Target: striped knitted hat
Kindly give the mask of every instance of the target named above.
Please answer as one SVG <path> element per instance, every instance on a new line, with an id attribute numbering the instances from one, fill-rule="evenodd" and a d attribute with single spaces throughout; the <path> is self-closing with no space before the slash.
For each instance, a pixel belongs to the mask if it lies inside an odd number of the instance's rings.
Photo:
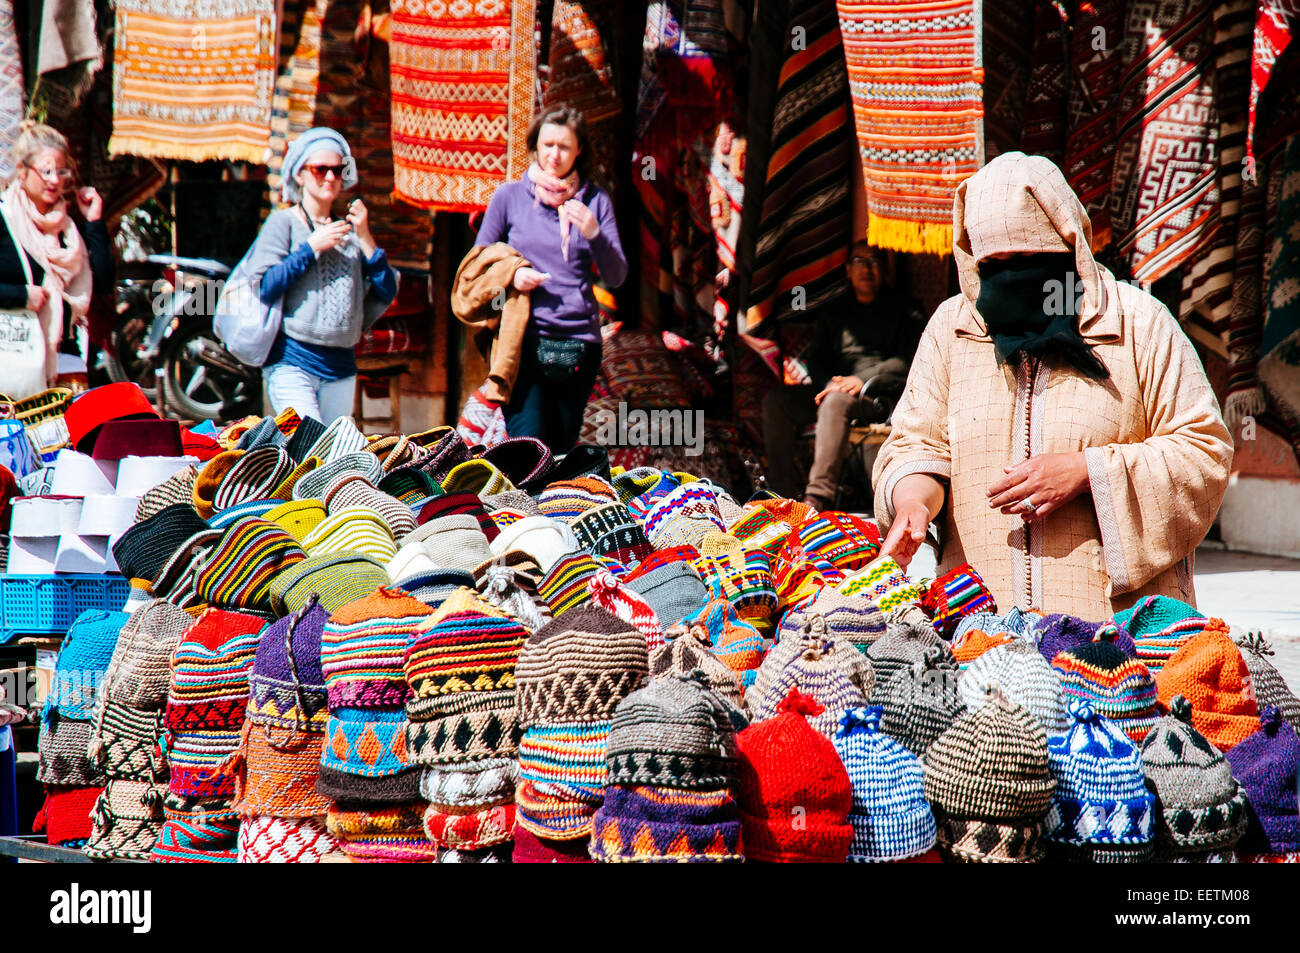
<path id="1" fill-rule="evenodd" d="M 728 789 L 684 789 L 668 787 L 611 785 L 606 790 L 604 801 L 593 816 L 590 854 L 598 863 L 675 863 L 696 862 L 739 863 L 744 860 L 741 843 L 742 827 L 736 801 Z"/>
<path id="2" fill-rule="evenodd" d="M 154 580 L 169 558 L 190 538 L 210 528 L 190 504 L 181 503 L 168 506 L 142 522 L 138 522 L 119 537 L 112 547 L 113 555 L 123 575 L 129 578 Z"/>
<path id="3" fill-rule="evenodd" d="M 1039 720 L 998 693 L 978 710 L 963 715 L 929 747 L 925 757 L 925 792 L 938 822 L 938 843 L 944 852 L 961 861 L 1026 862 L 1038 860 L 1042 854 L 1043 819 L 1050 805 L 1056 783 L 1051 773 L 1046 734 Z"/>
<path id="4" fill-rule="evenodd" d="M 922 760 L 932 743 L 967 712 L 958 692 L 958 670 L 941 646 L 930 646 L 923 650 L 923 656 L 893 674 L 882 686 L 879 680 L 870 697 L 871 702 L 882 707 L 882 729 Z"/>
<path id="5" fill-rule="evenodd" d="M 457 464 L 472 458 L 471 449 L 454 429 L 450 429 L 431 445 L 429 445 L 430 455 L 422 466 L 439 484 Z"/>
<path id="6" fill-rule="evenodd" d="M 406 744 L 408 721 L 403 708 L 339 707 L 331 706 L 316 785 L 316 792 L 335 801 L 353 804 L 405 804 L 418 800 L 420 768 L 411 760 Z"/>
<path id="7" fill-rule="evenodd" d="M 713 647 L 712 652 L 740 679 L 743 690 L 748 691 L 756 679 L 758 670 L 764 658 L 764 640 L 754 628 L 741 620 L 729 602 L 721 599 L 713 599 L 705 604 L 698 612 L 686 619 L 684 624 L 703 626 Z"/>
<path id="8" fill-rule="evenodd" d="M 481 530 L 488 538 L 490 542 L 495 539 L 499 531 L 483 503 L 476 494 L 465 492 L 459 492 L 436 497 L 418 508 L 417 523 L 420 527 L 433 520 L 449 516 L 471 516 L 475 518 Z"/>
<path id="9" fill-rule="evenodd" d="M 529 633 L 517 622 L 483 601 L 473 590 L 463 588 L 450 595 L 407 648 L 403 665 L 414 696 L 405 705 L 411 724 L 407 742 L 413 758 L 423 764 L 440 764 L 516 755 L 519 736 L 515 706 L 515 665 Z"/>
<path id="10" fill-rule="evenodd" d="M 842 863 L 846 858 L 854 832 L 848 821 L 853 802 L 852 782 L 833 744 L 810 726 L 808 718 L 821 716 L 824 710 L 815 701 L 792 691 L 769 719 L 753 722 L 736 736 L 738 755 L 736 793 L 743 829 L 744 854 L 748 860 L 793 863 Z M 790 822 L 796 816 L 802 823 Z"/>
<path id="11" fill-rule="evenodd" d="M 623 699 L 642 685 L 648 676 L 648 658 L 644 637 L 634 628 L 600 609 L 583 607 L 538 629 L 526 642 L 516 668 L 517 706 L 520 725 L 526 729 L 519 748 L 521 783 L 517 792 L 518 824 L 541 837 L 570 840 L 590 833 L 591 817 L 603 799 L 606 777 L 605 748 L 614 711 Z"/>
<path id="12" fill-rule="evenodd" d="M 738 675 L 713 653 L 707 629 L 699 623 L 668 630 L 669 642 L 651 652 L 649 657 L 650 677 L 654 679 L 677 675 L 685 676 L 697 672 L 703 677 L 708 688 L 720 697 L 736 706 L 743 706 L 742 691 Z"/>
<path id="13" fill-rule="evenodd" d="M 405 435 L 398 432 L 393 432 L 370 438 L 368 445 L 363 449 L 379 458 L 386 473 L 402 466 L 426 462 L 431 456 L 429 450 Z"/>
<path id="14" fill-rule="evenodd" d="M 1068 707 L 1069 726 L 1064 733 L 1048 739 L 1048 753 L 1056 786 L 1045 822 L 1049 851 L 1061 846 L 1063 859 L 1138 863 L 1151 857 L 1154 834 L 1155 799 L 1146 787 L 1141 755 L 1135 745 L 1121 730 L 1084 701 L 1072 700 Z"/>
<path id="15" fill-rule="evenodd" d="M 621 502 L 627 503 L 652 491 L 666 479 L 668 484 L 659 495 L 665 494 L 677 483 L 673 475 L 649 466 L 640 466 L 625 470 L 613 477 L 612 482 Z"/>
<path id="16" fill-rule="evenodd" d="M 482 458 L 500 470 L 505 477 L 515 485 L 544 478 L 554 467 L 554 460 L 551 450 L 543 441 L 533 437 L 522 436 L 507 438 L 482 453 Z"/>
<path id="17" fill-rule="evenodd" d="M 1300 699 L 1292 692 L 1279 672 L 1267 658 L 1275 654 L 1268 642 L 1258 633 L 1248 633 L 1235 640 L 1250 673 L 1257 704 L 1261 710 L 1270 705 L 1276 706 L 1284 719 L 1294 728 L 1300 731 Z"/>
<path id="18" fill-rule="evenodd" d="M 406 464 L 389 471 L 379 482 L 378 489 L 404 503 L 409 507 L 444 494 L 440 484 L 421 468 L 423 461 Z"/>
<path id="19" fill-rule="evenodd" d="M 199 471 L 192 487 L 191 504 L 202 518 L 206 520 L 212 516 L 216 509 L 214 502 L 218 491 L 225 478 L 246 451 L 240 450 L 226 450 L 207 461 Z"/>
<path id="20" fill-rule="evenodd" d="M 811 601 L 789 610 L 782 616 L 777 636 L 778 640 L 801 633 L 813 616 L 821 616 L 829 634 L 850 644 L 864 654 L 869 646 L 887 633 L 886 618 L 875 604 L 860 596 L 846 596 L 831 587 L 822 589 Z"/>
<path id="21" fill-rule="evenodd" d="M 1112 621 L 1134 640 L 1136 653 L 1155 675 L 1166 661 L 1186 641 L 1204 628 L 1205 617 L 1189 604 L 1166 596 L 1148 596 L 1140 599 L 1129 609 L 1116 613 Z"/>
<path id="22" fill-rule="evenodd" d="M 958 623 L 963 616 L 978 612 L 997 612 L 996 603 L 978 573 L 966 562 L 935 579 L 922 598 L 922 606 L 930 616 L 938 634 L 946 638 L 951 637 Z"/>
<path id="23" fill-rule="evenodd" d="M 208 521 L 208 525 L 215 529 L 224 529 L 239 519 L 248 516 L 263 517 L 266 513 L 280 505 L 282 501 L 275 499 L 255 499 L 238 503 L 217 512 Z"/>
<path id="24" fill-rule="evenodd" d="M 326 612 L 332 612 L 356 600 L 369 595 L 380 587 L 389 585 L 391 581 L 383 566 L 370 557 L 351 552 L 344 552 L 309 557 L 276 574 L 272 582 L 269 595 L 272 609 L 277 615 L 286 615 L 302 609 L 310 599 L 317 599 Z"/>
<path id="25" fill-rule="evenodd" d="M 313 469 L 297 480 L 291 493 L 295 500 L 312 499 L 323 500 L 326 489 L 338 478 L 345 475 L 360 475 L 373 485 L 379 482 L 383 475 L 382 466 L 377 458 L 371 454 L 363 452 L 352 452 L 325 463 Z"/>
<path id="26" fill-rule="evenodd" d="M 237 750 L 249 695 L 249 676 L 263 623 L 259 618 L 235 612 L 208 609 L 204 612 L 180 641 L 172 657 L 172 677 L 164 724 L 171 736 L 168 752 L 171 793 L 186 797 L 229 798 L 235 794 L 235 779 L 226 760 Z"/>
<path id="27" fill-rule="evenodd" d="M 212 549 L 219 543 L 223 535 L 223 530 L 212 529 L 195 534 L 180 546 L 164 565 L 149 587 L 151 593 L 185 609 L 200 605 L 202 601 L 197 592 L 197 576 Z"/>
<path id="28" fill-rule="evenodd" d="M 316 457 L 309 457 L 297 463 L 294 468 L 273 490 L 272 494 L 276 499 L 291 500 L 295 499 L 294 491 L 299 481 L 308 474 L 322 466 L 322 461 Z"/>
<path id="29" fill-rule="evenodd" d="M 610 557 L 626 565 L 634 565 L 651 554 L 652 548 L 641 526 L 623 503 L 613 502 L 584 511 L 570 523 L 579 545 L 593 555 Z"/>
<path id="30" fill-rule="evenodd" d="M 364 451 L 368 443 L 367 438 L 359 431 L 352 417 L 339 417 L 330 423 L 322 434 L 308 450 L 306 455 L 318 457 L 327 464 L 346 456 Z M 376 464 L 380 463 L 377 458 L 373 458 Z"/>
<path id="31" fill-rule="evenodd" d="M 731 524 L 728 531 L 743 542 L 748 549 L 761 549 L 774 556 L 780 552 L 790 534 L 808 518 L 814 514 L 812 508 L 794 501 L 784 500 L 778 502 L 790 508 L 782 511 L 777 501 L 764 501 L 747 503 L 740 518 Z"/>
<path id="32" fill-rule="evenodd" d="M 774 615 L 778 604 L 778 596 L 770 570 L 770 557 L 759 549 L 745 554 L 742 549 L 743 562 L 739 563 L 702 555 L 701 560 L 708 568 L 701 570 L 701 577 L 707 580 L 714 596 L 727 599 L 735 608 L 739 617 L 765 635 L 770 635 L 775 627 Z"/>
<path id="33" fill-rule="evenodd" d="M 1008 700 L 1023 707 L 1041 721 L 1049 736 L 1067 729 L 1066 706 L 1059 675 L 1028 642 L 1017 639 L 1003 645 L 995 647 L 975 660 L 961 675 L 958 681 L 958 690 L 967 709 L 975 710 L 983 705 L 991 688 L 996 685 Z"/>
<path id="34" fill-rule="evenodd" d="M 849 862 L 901 861 L 923 854 L 934 846 L 937 834 L 935 820 L 924 794 L 924 772 L 920 761 L 904 747 L 881 730 L 881 707 L 853 707 L 843 713 L 832 741 L 850 778 L 853 792 L 853 806 L 848 818 L 854 834 L 847 854 Z"/>
<path id="35" fill-rule="evenodd" d="M 733 787 L 735 779 L 735 734 L 748 723 L 742 712 L 709 689 L 702 672 L 658 677 L 623 699 L 614 712 L 608 737 L 606 758 L 609 786 L 648 786 L 681 790 L 718 790 Z"/>
<path id="36" fill-rule="evenodd" d="M 788 635 L 776 643 L 759 666 L 753 685 L 746 690 L 746 703 L 754 720 L 768 719 L 788 694 L 792 684 L 799 685 L 801 693 L 809 694 L 803 686 L 825 693 L 816 699 L 824 708 L 831 702 L 842 700 L 846 702 L 839 710 L 832 709 L 818 717 L 812 724 L 828 738 L 833 734 L 841 710 L 864 704 L 874 688 L 875 676 L 868 659 L 846 641 L 831 636 L 822 617 L 815 615 L 809 618 L 798 635 Z M 795 670 L 787 675 L 785 671 L 793 665 Z"/>
<path id="37" fill-rule="evenodd" d="M 251 500 L 262 500 L 272 497 L 275 490 L 294 468 L 294 462 L 284 450 L 275 446 L 263 446 L 245 453 L 237 459 L 223 477 L 212 499 L 212 509 L 218 513 L 240 503 Z"/>
<path id="38" fill-rule="evenodd" d="M 571 611 L 589 605 L 591 598 L 588 582 L 603 568 L 601 563 L 587 553 L 575 552 L 559 558 L 538 583 L 538 592 L 548 606 L 554 619 L 558 620 Z"/>
<path id="39" fill-rule="evenodd" d="M 415 514 L 407 504 L 378 489 L 363 477 L 356 474 L 344 474 L 335 478 L 325 489 L 322 499 L 330 514 L 356 507 L 362 507 L 380 513 L 392 537 L 399 542 L 416 528 Z"/>
<path id="40" fill-rule="evenodd" d="M 373 593 L 346 605 L 332 613 L 322 635 L 321 664 L 329 697 L 329 709 L 354 708 L 396 709 L 404 705 L 412 695 L 402 666 L 406 651 L 434 610 L 399 589 L 382 587 Z"/>
<path id="41" fill-rule="evenodd" d="M 939 639 L 927 621 L 921 625 L 903 624 L 890 622 L 886 634 L 869 645 L 865 654 L 871 663 L 875 676 L 875 691 L 881 691 L 890 678 L 924 658 L 927 650 L 933 647 L 939 652 L 935 667 L 957 669 L 957 664 L 947 643 Z"/>
<path id="42" fill-rule="evenodd" d="M 1258 709 L 1249 670 L 1240 650 L 1229 638 L 1227 625 L 1220 620 L 1209 620 L 1204 631 L 1189 640 L 1171 656 L 1154 680 L 1160 705 L 1167 710 L 1176 695 L 1183 695 L 1192 706 L 1192 724 L 1219 750 L 1226 752 L 1259 729 Z"/>
<path id="43" fill-rule="evenodd" d="M 201 600 L 214 607 L 270 610 L 270 587 L 275 575 L 307 557 L 304 551 L 286 531 L 276 524 L 254 517 L 248 517 L 238 521 L 225 530 L 221 540 L 209 553 L 196 575 L 195 588 Z"/>
<path id="44" fill-rule="evenodd" d="M 193 488 L 198 474 L 197 467 L 190 465 L 178 471 L 166 480 L 143 495 L 137 507 L 135 519 L 137 523 L 145 521 L 169 506 L 180 504 L 192 505 Z"/>
<path id="45" fill-rule="evenodd" d="M 403 540 L 406 545 L 419 543 L 437 568 L 471 570 L 492 555 L 488 539 L 475 518 L 468 514 L 445 516 L 423 523 Z"/>
<path id="46" fill-rule="evenodd" d="M 459 463 L 448 472 L 441 482 L 442 489 L 446 494 L 465 492 L 481 496 L 505 492 L 514 488 L 510 480 L 488 461 L 480 458 L 476 458 Z"/>
<path id="47" fill-rule="evenodd" d="M 1107 642 L 1092 642 L 1078 648 L 1062 652 L 1053 660 L 1052 667 L 1057 670 L 1066 700 L 1075 699 L 1089 702 L 1099 714 L 1112 720 L 1135 742 L 1141 743 L 1157 718 L 1157 686 L 1149 671 L 1143 663 L 1127 656 L 1119 649 Z"/>
<path id="48" fill-rule="evenodd" d="M 863 597 L 874 604 L 885 614 L 905 604 L 920 604 L 923 589 L 916 583 L 912 582 L 891 556 L 879 557 L 863 568 L 847 576 L 838 588 L 841 595 Z"/>
<path id="49" fill-rule="evenodd" d="M 423 824 L 424 804 L 419 801 L 387 807 L 345 807 L 338 804 L 331 805 L 326 816 L 327 829 L 336 839 L 341 849 L 354 863 L 433 863 L 437 850 L 424 833 Z"/>
<path id="50" fill-rule="evenodd" d="M 711 486 L 697 482 L 680 485 L 655 502 L 643 519 L 646 535 L 658 545 L 658 535 L 665 526 L 676 519 L 685 518 L 707 522 L 717 531 L 726 532 L 726 524 L 719 510 L 716 495 Z"/>
<path id="51" fill-rule="evenodd" d="M 844 575 L 864 569 L 878 556 L 881 539 L 878 528 L 874 524 L 846 513 L 830 511 L 821 513 L 803 523 L 784 544 L 782 552 L 801 550 L 804 558 L 816 563 L 825 562 Z"/>
<path id="52" fill-rule="evenodd" d="M 551 483 L 538 496 L 538 506 L 544 515 L 570 524 L 588 510 L 618 502 L 618 497 L 612 486 L 605 481 L 594 477 L 580 477 Z"/>
<path id="53" fill-rule="evenodd" d="M 337 553 L 353 553 L 369 556 L 381 564 L 385 563 L 396 554 L 396 545 L 391 532 L 382 515 L 373 509 L 358 506 L 334 511 L 313 530 L 302 542 L 303 549 L 311 556 L 322 556 Z"/>
<path id="54" fill-rule="evenodd" d="M 471 586 L 474 578 L 463 570 L 435 570 L 407 576 L 398 587 L 436 610 L 458 589 Z"/>
<path id="55" fill-rule="evenodd" d="M 1247 829 L 1246 799 L 1224 757 L 1192 724 L 1192 708 L 1185 698 L 1178 696 L 1171 701 L 1170 714 L 1159 719 L 1142 744 L 1141 755 L 1147 786 L 1157 797 L 1156 835 L 1158 844 L 1166 850 L 1178 853 L 1223 850 L 1232 848 Z"/>
<path id="56" fill-rule="evenodd" d="M 560 459 L 556 463 L 552 469 L 522 484 L 520 488 L 535 495 L 547 486 L 560 481 L 567 481 L 585 477 L 595 477 L 608 484 L 612 481 L 608 452 L 605 447 L 588 444 L 578 444 Z"/>
<path id="57" fill-rule="evenodd" d="M 784 640 L 798 646 L 797 654 L 788 659 L 782 643 L 778 643 L 761 667 L 753 690 L 748 696 L 751 711 L 756 721 L 772 717 L 777 707 L 793 688 L 817 701 L 825 710 L 808 721 L 810 725 L 828 738 L 833 737 L 841 714 L 849 708 L 865 706 L 874 686 L 874 675 L 865 657 L 826 635 L 824 627 L 814 618 L 809 632 L 800 638 Z M 760 691 L 760 679 L 769 663 L 774 668 L 783 661 L 781 669 L 771 673 L 772 682 Z"/>

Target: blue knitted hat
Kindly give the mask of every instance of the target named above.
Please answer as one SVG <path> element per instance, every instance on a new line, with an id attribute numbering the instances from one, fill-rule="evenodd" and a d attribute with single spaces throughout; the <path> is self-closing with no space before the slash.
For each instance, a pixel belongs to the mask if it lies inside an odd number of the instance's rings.
<path id="1" fill-rule="evenodd" d="M 290 145 L 282 165 L 282 200 L 287 203 L 299 202 L 302 197 L 301 188 L 296 180 L 296 175 L 314 153 L 324 151 L 335 151 L 342 157 L 344 170 L 342 180 L 342 189 L 354 188 L 358 181 L 356 165 L 347 142 L 341 134 L 327 127 L 314 127 L 300 134 Z"/>
<path id="2" fill-rule="evenodd" d="M 89 721 L 93 719 L 96 690 L 111 660 L 121 629 L 130 617 L 129 613 L 89 610 L 79 616 L 68 631 L 61 645 L 51 688 L 46 705 L 47 709 L 57 708 L 62 718 Z"/>
<path id="3" fill-rule="evenodd" d="M 880 730 L 882 707 L 853 707 L 843 712 L 833 743 L 850 777 L 853 793 L 853 805 L 848 818 L 854 833 L 847 859 L 851 862 L 901 861 L 923 854 L 935 845 L 937 833 L 936 822 L 924 793 L 924 773 L 920 761 L 903 746 Z"/>
<path id="4" fill-rule="evenodd" d="M 1103 716 L 1089 702 L 1071 698 L 1066 707 L 1069 725 L 1063 734 L 1048 738 L 1049 765 L 1057 783 L 1046 821 L 1048 843 L 1066 849 L 1065 859 L 1084 859 L 1096 861 L 1139 861 L 1149 857 L 1154 837 L 1155 798 L 1146 786 L 1144 769 L 1138 747 L 1120 728 Z"/>

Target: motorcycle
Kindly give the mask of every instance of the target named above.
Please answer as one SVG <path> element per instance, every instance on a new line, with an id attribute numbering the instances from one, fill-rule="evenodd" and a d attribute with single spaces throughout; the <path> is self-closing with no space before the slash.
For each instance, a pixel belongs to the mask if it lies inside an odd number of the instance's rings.
<path id="1" fill-rule="evenodd" d="M 244 364 L 228 352 L 213 332 L 212 316 L 230 268 L 219 261 L 154 254 L 141 261 L 121 265 L 117 291 L 117 320 L 104 353 L 106 370 L 112 380 L 135 380 L 164 415 L 191 421 L 228 422 L 261 411 L 261 370 Z"/>

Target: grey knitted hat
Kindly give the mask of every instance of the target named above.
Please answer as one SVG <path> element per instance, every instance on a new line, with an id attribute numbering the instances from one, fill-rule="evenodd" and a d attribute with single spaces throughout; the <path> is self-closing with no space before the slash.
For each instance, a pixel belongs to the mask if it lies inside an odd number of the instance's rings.
<path id="1" fill-rule="evenodd" d="M 1247 824 L 1246 799 L 1221 752 L 1191 724 L 1192 705 L 1181 695 L 1173 697 L 1169 714 L 1159 719 L 1143 741 L 1141 753 L 1147 786 L 1158 798 L 1156 833 L 1159 846 L 1172 851 L 1215 851 L 1231 848 L 1245 832 Z"/>
<path id="2" fill-rule="evenodd" d="M 673 626 L 696 614 L 710 599 L 710 591 L 690 561 L 677 560 L 654 567 L 645 573 L 626 581 L 627 587 L 641 595 L 655 612 L 664 628 Z"/>
<path id="3" fill-rule="evenodd" d="M 439 569 L 461 569 L 471 573 L 481 564 L 491 559 L 493 555 L 486 536 L 476 518 L 468 514 L 460 514 L 432 519 L 420 526 L 404 539 L 404 546 L 419 543 Z"/>
<path id="4" fill-rule="evenodd" d="M 808 606 L 789 610 L 783 617 L 779 626 L 778 639 L 784 639 L 788 634 L 799 634 L 813 615 L 821 616 L 831 637 L 842 640 L 865 652 L 867 647 L 887 633 L 886 618 L 875 604 L 863 596 L 846 596 L 828 587 L 823 589 Z"/>
<path id="5" fill-rule="evenodd" d="M 975 659 L 959 678 L 958 689 L 963 702 L 970 711 L 983 706 L 989 687 L 997 685 L 1008 700 L 1024 707 L 1042 722 L 1046 732 L 1057 733 L 1066 730 L 1068 723 L 1059 675 L 1033 645 L 1026 641 L 1019 639 L 997 646 Z"/>
<path id="6" fill-rule="evenodd" d="M 927 648 L 935 647 L 940 651 L 936 666 L 957 669 L 957 664 L 947 643 L 938 637 L 928 622 L 920 625 L 890 621 L 885 635 L 871 644 L 867 649 L 866 654 L 875 672 L 877 689 L 882 688 L 897 672 L 909 667 L 924 658 Z"/>
<path id="7" fill-rule="evenodd" d="M 504 509 L 516 510 L 528 516 L 542 516 L 543 514 L 535 499 L 522 490 L 515 489 L 480 497 L 489 513 Z"/>
<path id="8" fill-rule="evenodd" d="M 372 485 L 376 484 L 382 479 L 383 473 L 382 464 L 375 455 L 361 451 L 345 454 L 310 471 L 300 478 L 293 486 L 292 497 L 296 500 L 315 499 L 323 501 L 325 489 L 342 475 L 351 474 L 361 475 Z"/>
<path id="9" fill-rule="evenodd" d="M 696 671 L 702 673 L 710 690 L 737 706 L 742 705 L 742 689 L 735 672 L 714 654 L 707 630 L 702 624 L 692 624 L 671 629 L 664 634 L 670 641 L 650 652 L 650 675 L 652 679 L 673 675 L 687 675 Z"/>
<path id="10" fill-rule="evenodd" d="M 1262 636 L 1256 633 L 1249 633 L 1234 640 L 1241 650 L 1252 680 L 1258 708 L 1261 712 L 1270 705 L 1277 706 L 1282 717 L 1295 731 L 1300 732 L 1300 699 L 1292 692 L 1279 672 L 1267 658 L 1275 653 L 1272 648 Z"/>
<path id="11" fill-rule="evenodd" d="M 735 779 L 735 733 L 747 724 L 740 710 L 708 689 L 703 673 L 660 677 L 624 698 L 614 713 L 607 743 L 608 784 L 635 786 L 645 785 L 675 789 L 716 790 L 732 787 Z"/>
<path id="12" fill-rule="evenodd" d="M 958 670 L 944 662 L 942 647 L 934 646 L 927 649 L 923 658 L 894 674 L 883 687 L 878 685 L 870 701 L 883 707 L 881 729 L 900 742 L 919 758 L 923 758 L 931 744 L 959 718 L 967 712 L 958 692 Z"/>
<path id="13" fill-rule="evenodd" d="M 814 614 L 807 621 L 799 636 L 787 635 L 773 647 L 761 664 L 746 698 L 752 717 L 756 721 L 774 717 L 780 704 L 794 687 L 812 697 L 825 708 L 823 713 L 809 719 L 809 724 L 829 739 L 834 736 L 841 714 L 848 708 L 866 705 L 875 684 L 875 675 L 869 660 L 849 642 L 830 636 L 825 618 Z"/>

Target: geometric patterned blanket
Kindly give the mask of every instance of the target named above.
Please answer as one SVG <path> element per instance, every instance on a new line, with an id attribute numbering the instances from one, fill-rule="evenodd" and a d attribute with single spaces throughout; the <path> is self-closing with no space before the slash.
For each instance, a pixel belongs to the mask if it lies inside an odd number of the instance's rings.
<path id="1" fill-rule="evenodd" d="M 873 2 L 837 1 L 867 195 L 869 240 L 876 246 L 902 251 L 946 254 L 951 251 L 953 197 L 958 184 L 978 170 L 983 161 L 982 46 L 979 40 L 979 4 L 973 0 L 893 0 Z"/>
<path id="2" fill-rule="evenodd" d="M 533 113 L 536 57 L 534 40 L 535 0 L 393 0 L 392 9 L 391 55 L 393 148 L 396 196 L 421 208 L 458 212 L 473 212 L 485 209 L 497 185 L 522 176 L 529 162 L 525 135 Z"/>
<path id="3" fill-rule="evenodd" d="M 115 125 L 109 153 L 192 161 L 224 159 L 263 163 L 267 158 L 272 95 L 278 35 L 276 29 L 276 0 L 117 0 L 113 100 Z"/>

